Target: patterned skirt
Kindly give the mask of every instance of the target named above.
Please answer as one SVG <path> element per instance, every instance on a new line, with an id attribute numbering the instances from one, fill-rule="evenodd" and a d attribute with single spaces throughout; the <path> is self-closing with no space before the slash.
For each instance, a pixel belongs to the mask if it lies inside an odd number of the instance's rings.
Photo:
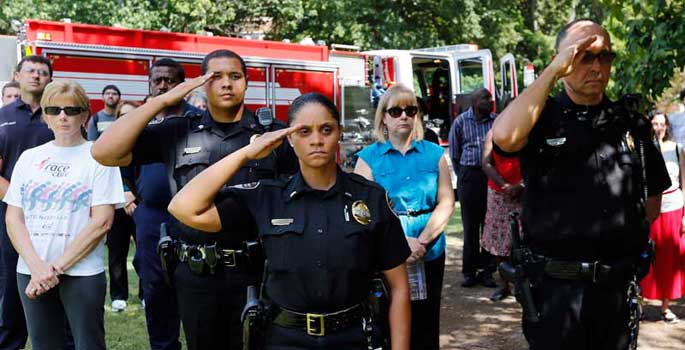
<path id="1" fill-rule="evenodd" d="M 521 212 L 521 199 L 511 199 L 502 192 L 497 192 L 488 186 L 487 201 L 487 209 L 483 231 L 481 239 L 481 247 L 496 256 L 509 256 L 511 251 L 511 237 L 509 219 L 509 213 L 513 211 Z"/>

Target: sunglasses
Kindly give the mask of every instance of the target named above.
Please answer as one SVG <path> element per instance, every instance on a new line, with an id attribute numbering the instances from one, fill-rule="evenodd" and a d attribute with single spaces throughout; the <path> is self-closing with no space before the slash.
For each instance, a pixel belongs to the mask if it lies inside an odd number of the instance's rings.
<path id="1" fill-rule="evenodd" d="M 48 106 L 43 109 L 43 113 L 47 115 L 55 116 L 59 115 L 63 111 L 68 116 L 77 116 L 86 110 L 84 108 L 77 106 L 68 106 L 64 107 L 54 106 Z"/>
<path id="2" fill-rule="evenodd" d="M 599 59 L 600 64 L 605 65 L 609 64 L 616 58 L 616 53 L 604 50 L 596 54 L 588 51 L 585 52 L 581 60 L 581 64 L 588 65 L 593 64 L 596 59 Z"/>
<path id="3" fill-rule="evenodd" d="M 396 107 L 389 108 L 385 110 L 392 118 L 397 118 L 401 117 L 403 113 L 405 113 L 407 117 L 414 117 L 418 112 L 418 107 L 416 106 L 408 106 L 404 108 Z"/>

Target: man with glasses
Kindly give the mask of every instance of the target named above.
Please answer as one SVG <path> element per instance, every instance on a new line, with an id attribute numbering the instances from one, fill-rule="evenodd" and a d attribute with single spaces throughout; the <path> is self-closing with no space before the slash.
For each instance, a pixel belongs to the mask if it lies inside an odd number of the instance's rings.
<path id="1" fill-rule="evenodd" d="M 605 93 L 614 56 L 608 31 L 590 20 L 577 20 L 566 25 L 557 36 L 555 58 L 536 80 L 502 112 L 493 125 L 494 150 L 502 155 L 519 157 L 525 185 L 522 219 L 525 239 L 533 255 L 524 268 L 532 284 L 532 303 L 527 303 L 528 316 L 523 318 L 523 329 L 531 349 L 627 349 L 636 342 L 640 314 L 638 284 L 650 266 L 647 244 L 650 223 L 659 214 L 661 194 L 670 184 L 663 159 L 651 140 L 651 124 L 637 110 L 629 98 L 610 102 Z M 563 81 L 563 91 L 553 97 L 547 97 L 558 80 Z"/>
<path id="2" fill-rule="evenodd" d="M 40 101 L 45 87 L 52 79 L 52 69 L 51 62 L 43 56 L 26 56 L 18 63 L 14 79 L 19 83 L 20 93 L 20 98 L 0 109 L 0 198 L 4 197 L 8 188 L 14 166 L 22 152 L 27 149 L 46 143 L 54 138 L 53 134 L 42 120 L 42 112 L 40 106 Z M 23 308 L 19 296 L 23 291 L 18 291 L 16 270 L 18 255 L 8 237 L 5 224 L 5 216 L 7 205 L 3 202 L 0 206 L 0 350 L 14 350 L 23 349 L 27 340 L 27 331 Z"/>
<path id="3" fill-rule="evenodd" d="M 496 115 L 492 111 L 492 96 L 488 89 L 483 88 L 471 93 L 471 107 L 465 112 L 456 117 L 449 132 L 449 139 L 450 156 L 454 171 L 457 176 L 457 196 L 460 203 L 464 235 L 462 272 L 464 277 L 462 287 L 469 288 L 479 284 L 489 288 L 498 287 L 492 276 L 494 270 L 493 257 L 486 250 L 481 250 L 480 239 L 484 223 L 487 206 L 487 177 L 482 169 L 481 156 L 486 135 L 491 128 Z"/>

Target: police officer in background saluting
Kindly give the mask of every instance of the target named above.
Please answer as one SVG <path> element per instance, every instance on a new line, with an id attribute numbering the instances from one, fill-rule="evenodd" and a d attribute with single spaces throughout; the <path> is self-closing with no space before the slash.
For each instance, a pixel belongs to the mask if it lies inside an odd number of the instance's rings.
<path id="1" fill-rule="evenodd" d="M 180 221 L 204 231 L 214 232 L 255 219 L 264 244 L 268 267 L 265 278 L 265 302 L 271 305 L 266 324 L 266 349 L 331 349 L 364 350 L 373 348 L 367 299 L 375 271 L 382 271 L 390 288 L 389 322 L 392 350 L 409 350 L 410 318 L 409 288 L 405 261 L 411 253 L 399 220 L 392 211 L 387 194 L 382 187 L 358 175 L 345 173 L 335 163 L 341 133 L 340 116 L 332 102 L 322 95 L 310 93 L 293 100 L 288 116 L 290 128 L 266 134 L 253 143 L 229 155 L 196 177 L 172 199 L 168 210 Z M 269 180 L 222 189 L 224 183 L 238 175 L 242 167 L 269 154 L 286 140 L 293 145 L 301 170 L 289 179 Z"/>
<path id="2" fill-rule="evenodd" d="M 284 126 L 278 123 L 259 122 L 256 116 L 243 105 L 247 83 L 246 66 L 241 57 L 232 51 L 216 50 L 206 56 L 201 65 L 202 76 L 188 80 L 118 119 L 98 140 L 92 148 L 93 157 L 102 164 L 121 166 L 162 162 L 166 165 L 172 194 L 188 183 L 193 177 L 218 160 L 248 144 L 271 127 L 278 130 Z M 169 226 L 171 235 L 178 239 L 175 245 L 179 263 L 173 275 L 178 298 L 179 310 L 189 350 L 222 349 L 236 349 L 240 347 L 241 332 L 240 313 L 245 304 L 246 286 L 259 283 L 261 274 L 260 257 L 247 251 L 245 241 L 255 239 L 254 223 L 248 222 L 228 227 L 218 234 L 208 235 L 174 221 Z M 285 143 L 262 159 L 246 163 L 228 185 L 256 181 L 294 172 L 296 167 L 292 150 Z M 176 105 L 192 90 L 203 85 L 208 97 L 208 110 L 193 116 L 171 116 L 148 123 L 162 110 L 169 106 Z"/>
<path id="3" fill-rule="evenodd" d="M 635 289 L 647 244 L 649 224 L 659 213 L 660 194 L 670 183 L 662 157 L 651 141 L 649 123 L 624 100 L 612 103 L 605 94 L 614 55 L 607 30 L 590 20 L 579 20 L 566 25 L 557 36 L 557 56 L 531 86 L 505 109 L 495 121 L 493 132 L 495 151 L 505 155 L 519 155 L 526 188 L 524 195 L 522 219 L 525 238 L 534 256 L 526 270 L 533 284 L 533 299 L 539 320 L 527 316 L 523 322 L 524 333 L 532 349 L 627 349 L 636 339 L 636 326 L 639 319 Z M 548 98 L 548 94 L 559 79 L 563 80 L 564 90 L 556 96 Z"/>

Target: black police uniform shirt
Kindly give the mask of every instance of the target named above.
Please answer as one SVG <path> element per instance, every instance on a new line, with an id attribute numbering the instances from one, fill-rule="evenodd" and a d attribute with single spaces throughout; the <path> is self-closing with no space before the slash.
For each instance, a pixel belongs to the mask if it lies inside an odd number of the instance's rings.
<path id="1" fill-rule="evenodd" d="M 663 159 L 650 137 L 650 125 L 646 121 L 641 128 L 629 127 L 634 121 L 620 104 L 612 102 L 606 98 L 597 106 L 575 105 L 566 93 L 562 92 L 554 98 L 548 99 L 538 121 L 529 135 L 527 145 L 518 153 L 525 185 L 522 220 L 525 238 L 536 252 L 555 258 L 593 261 L 599 259 L 609 260 L 636 255 L 643 251 L 647 239 L 648 225 L 644 208 L 638 205 L 642 196 L 642 172 L 636 150 L 638 137 L 644 146 L 645 169 L 649 196 L 660 195 L 670 184 Z"/>
<path id="2" fill-rule="evenodd" d="M 19 99 L 14 102 L 0 109 L 0 157 L 2 157 L 2 167 L 1 176 L 6 179 L 10 180 L 15 165 L 20 155 L 27 149 L 32 148 L 45 143 L 54 139 L 54 135 L 47 125 L 42 119 L 42 111 L 40 108 L 33 113 L 31 106 Z"/>
<path id="3" fill-rule="evenodd" d="M 149 207 L 161 209 L 165 211 L 172 197 L 169 184 L 165 179 L 167 179 L 166 167 L 163 163 L 159 162 L 133 167 L 129 167 L 131 171 L 127 175 L 127 179 L 135 184 L 136 195 L 140 202 Z M 192 115 L 204 113 L 201 110 L 191 105 L 184 100 L 182 103 L 181 115 Z"/>
<path id="4" fill-rule="evenodd" d="M 231 227 L 253 217 L 264 245 L 267 262 L 266 291 L 270 300 L 280 307 L 297 312 L 329 313 L 345 309 L 360 303 L 367 297 L 374 272 L 389 270 L 402 264 L 411 254 L 399 220 L 390 209 L 385 190 L 377 184 L 369 181 L 358 175 L 345 173 L 338 168 L 336 184 L 327 191 L 315 190 L 307 185 L 299 172 L 287 179 L 267 180 L 257 183 L 235 186 L 222 190 L 215 200 L 222 227 Z"/>
<path id="5" fill-rule="evenodd" d="M 265 132 L 264 128 L 258 123 L 255 114 L 245 108 L 242 117 L 238 123 L 239 127 L 233 128 L 227 133 L 213 120 L 208 110 L 201 113 L 188 113 L 183 116 L 173 116 L 153 121 L 146 127 L 137 140 L 132 152 L 133 157 L 132 165 L 137 165 L 161 162 L 165 164 L 172 196 L 195 176 L 227 155 L 249 144 L 252 140 Z M 287 143 L 283 143 L 270 155 L 264 159 L 250 162 L 243 167 L 227 185 L 253 182 L 263 179 L 274 178 L 282 174 L 291 174 L 295 172 L 297 164 L 293 151 Z M 240 248 L 240 244 L 254 235 L 254 226 L 247 224 L 241 227 L 231 227 L 232 235 L 210 235 L 189 228 L 175 222 L 173 226 L 179 228 L 179 238 L 188 243 L 195 244 L 208 243 L 219 240 L 223 248 Z M 285 127 L 280 121 L 274 121 L 274 130 Z"/>

